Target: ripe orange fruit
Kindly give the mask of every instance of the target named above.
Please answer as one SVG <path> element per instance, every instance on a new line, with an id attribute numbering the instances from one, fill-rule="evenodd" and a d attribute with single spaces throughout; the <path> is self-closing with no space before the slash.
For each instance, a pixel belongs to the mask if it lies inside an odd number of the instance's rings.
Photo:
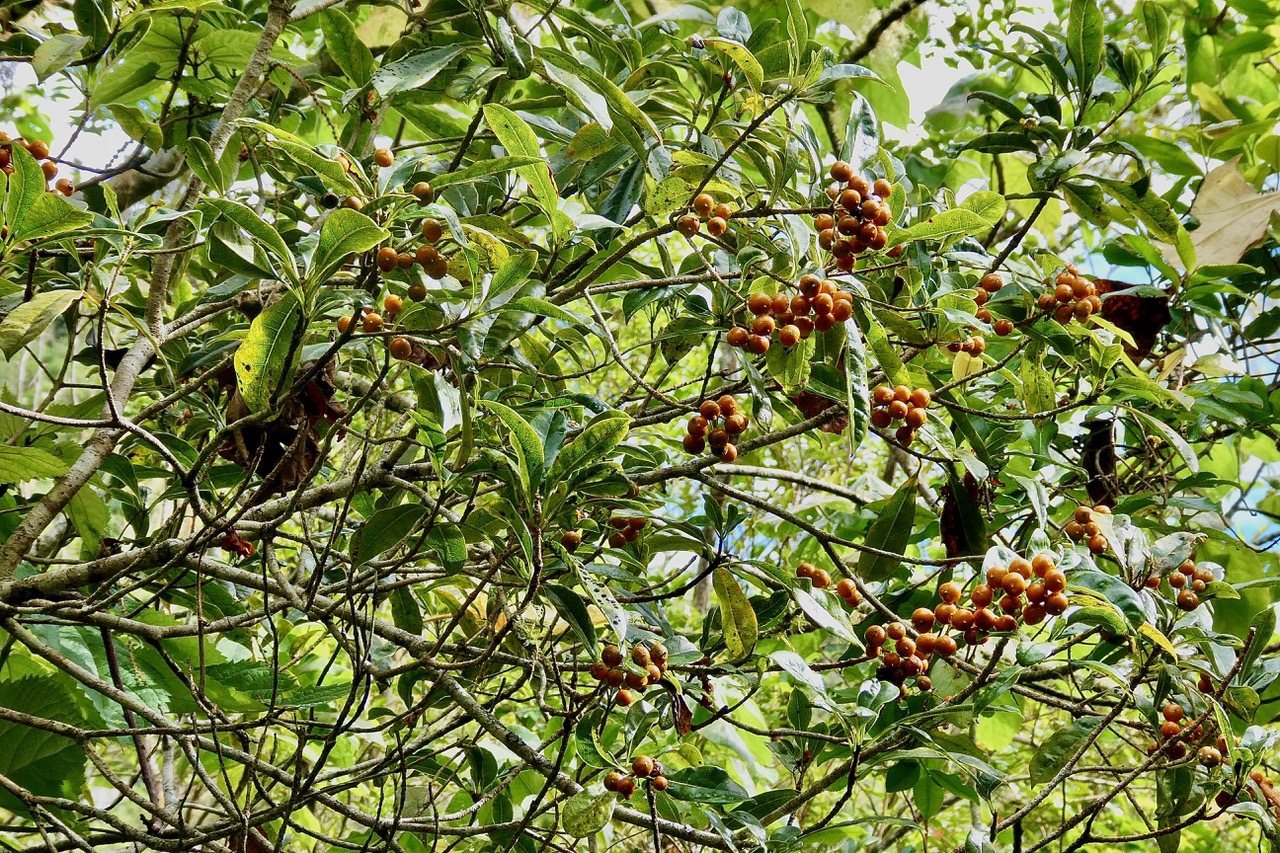
<path id="1" fill-rule="evenodd" d="M 746 328 L 734 325 L 728 332 L 726 336 L 726 340 L 729 345 L 736 348 L 742 347 L 746 342 L 749 334 Z"/>
<path id="2" fill-rule="evenodd" d="M 764 355 L 768 350 L 770 345 L 770 341 L 769 337 L 758 335 L 751 335 L 747 341 L 746 348 L 749 353 L 756 355 Z"/>
<path id="3" fill-rule="evenodd" d="M 383 307 L 385 312 L 389 315 L 394 315 L 401 310 L 403 303 L 402 298 L 394 294 L 389 294 L 384 299 Z"/>
<path id="4" fill-rule="evenodd" d="M 351 317 L 348 315 L 343 315 L 337 319 L 336 324 L 339 334 L 345 335 L 350 327 L 351 323 Z"/>
<path id="5" fill-rule="evenodd" d="M 889 181 L 883 178 L 877 178 L 873 184 L 872 189 L 875 195 L 879 196 L 883 199 L 887 199 L 892 194 L 892 186 Z"/>
<path id="6" fill-rule="evenodd" d="M 854 176 L 854 171 L 852 167 L 848 162 L 841 160 L 837 160 L 830 168 L 830 174 L 833 179 L 839 182 L 849 182 Z"/>
<path id="7" fill-rule="evenodd" d="M 711 421 L 721 417 L 721 410 L 717 401 L 711 400 L 705 400 L 700 404 L 699 413 L 706 421 Z"/>
<path id="8" fill-rule="evenodd" d="M 721 237 L 727 230 L 727 223 L 723 218 L 717 217 L 713 217 L 707 221 L 707 229 L 709 234 L 714 237 Z"/>
<path id="9" fill-rule="evenodd" d="M 794 325 L 786 325 L 779 331 L 779 341 L 783 346 L 788 347 L 794 346 L 799 343 L 801 339 L 800 330 Z"/>
<path id="10" fill-rule="evenodd" d="M 383 320 L 380 315 L 373 312 L 369 312 L 364 315 L 362 322 L 362 327 L 365 333 L 370 334 L 375 334 L 379 332 L 383 325 Z"/>
<path id="11" fill-rule="evenodd" d="M 693 201 L 693 211 L 700 217 L 704 219 L 709 217 L 715 204 L 714 198 L 709 193 L 701 193 L 696 195 Z"/>
<path id="12" fill-rule="evenodd" d="M 374 162 L 380 167 L 385 168 L 391 166 L 394 161 L 394 155 L 389 149 L 383 148 L 378 148 L 374 154 Z"/>
<path id="13" fill-rule="evenodd" d="M 433 246 L 429 244 L 422 244 L 417 249 L 415 253 L 415 259 L 418 264 L 426 268 L 437 262 L 440 256 L 438 250 Z"/>
<path id="14" fill-rule="evenodd" d="M 434 201 L 435 193 L 433 188 L 430 183 L 423 181 L 415 183 L 412 189 L 412 194 L 420 203 L 427 204 Z"/>
<path id="15" fill-rule="evenodd" d="M 423 220 L 421 227 L 421 237 L 428 243 L 434 244 L 440 241 L 443 235 L 443 226 L 437 219 L 429 217 Z"/>
<path id="16" fill-rule="evenodd" d="M 392 355 L 397 359 L 403 360 L 409 358 L 412 353 L 413 348 L 411 342 L 405 338 L 401 337 L 395 337 L 390 341 L 389 348 Z"/>
<path id="17" fill-rule="evenodd" d="M 677 221 L 677 229 L 679 233 L 686 237 L 691 237 L 697 234 L 700 229 L 700 221 L 695 215 L 687 214 L 680 217 Z"/>
<path id="18" fill-rule="evenodd" d="M 384 272 L 388 272 L 395 269 L 398 263 L 398 257 L 399 253 L 392 247 L 388 246 L 383 246 L 378 251 L 376 256 L 377 264 L 380 270 Z"/>
<path id="19" fill-rule="evenodd" d="M 938 592 L 940 599 L 944 602 L 954 604 L 959 600 L 962 592 L 961 587 L 957 583 L 949 581 L 940 586 Z"/>
<path id="20" fill-rule="evenodd" d="M 993 293 L 997 292 L 1002 288 L 1004 283 L 1002 277 L 996 273 L 993 272 L 985 274 L 981 279 L 978 286 L 989 293 Z"/>

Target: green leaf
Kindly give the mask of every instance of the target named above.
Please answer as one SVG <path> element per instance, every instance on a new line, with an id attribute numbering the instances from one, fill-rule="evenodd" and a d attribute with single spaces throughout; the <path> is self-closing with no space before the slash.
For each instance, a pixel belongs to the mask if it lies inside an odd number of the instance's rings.
<path id="1" fill-rule="evenodd" d="M 1089 92 L 1094 79 L 1102 68 L 1104 19 L 1096 0 L 1072 0 L 1068 14 L 1067 41 L 1068 56 L 1073 67 L 1082 92 Z"/>
<path id="2" fill-rule="evenodd" d="M 759 91 L 764 81 L 764 73 L 760 63 L 746 46 L 736 41 L 718 37 L 706 37 L 704 40 L 707 47 L 720 51 L 730 58 L 739 68 L 743 73 L 749 84 L 754 91 Z"/>
<path id="3" fill-rule="evenodd" d="M 388 597 L 391 608 L 393 624 L 398 628 L 414 635 L 421 635 L 424 623 L 419 604 L 411 589 L 405 586 L 394 588 Z"/>
<path id="4" fill-rule="evenodd" d="M 419 88 L 425 85 L 465 50 L 462 46 L 452 45 L 450 46 L 430 49 L 404 57 L 380 68 L 373 75 L 370 83 L 379 96 L 385 99 L 398 92 Z"/>
<path id="5" fill-rule="evenodd" d="M 11 358 L 30 342 L 34 340 L 59 316 L 83 296 L 79 291 L 65 290 L 55 290 L 35 294 L 32 299 L 17 306 L 0 322 L 0 350 L 7 358 Z"/>
<path id="6" fill-rule="evenodd" d="M 545 167 L 545 161 L 542 157 L 507 156 L 487 159 L 464 168 L 433 177 L 431 181 L 432 187 L 437 190 L 450 186 L 480 179 L 520 168 L 538 165 Z"/>
<path id="7" fill-rule="evenodd" d="M 6 192 L 4 218 L 9 232 L 4 242 L 12 244 L 48 237 L 74 229 L 92 221 L 91 215 L 74 207 L 58 194 L 48 192 L 47 183 L 40 165 L 22 145 L 14 144 L 9 146 L 13 171 L 5 179 Z"/>
<path id="8" fill-rule="evenodd" d="M 1254 639 L 1245 653 L 1240 669 L 1240 677 L 1242 681 L 1247 680 L 1257 662 L 1265 649 L 1269 645 L 1276 630 L 1277 622 L 1276 612 L 1274 606 L 1267 606 L 1251 620 L 1250 627 L 1255 629 Z"/>
<path id="9" fill-rule="evenodd" d="M 130 102 L 144 89 L 150 89 L 158 85 L 161 66 L 157 62 L 151 61 L 139 63 L 127 53 L 125 58 L 110 68 L 99 77 L 97 85 L 92 88 L 89 105 L 91 112 L 109 104 Z"/>
<path id="10" fill-rule="evenodd" d="M 50 732 L 6 720 L 0 720 L 0 742 L 6 746 L 0 753 L 0 775 L 37 796 L 80 796 L 86 759 L 84 750 L 75 741 Z M 0 679 L 0 706 L 31 717 L 52 720 L 83 728 L 86 722 L 64 677 L 59 674 L 15 679 Z M 28 814 L 26 805 L 6 790 L 0 789 L 0 806 L 24 815 Z"/>
<path id="11" fill-rule="evenodd" d="M 519 468 L 525 479 L 524 485 L 527 498 L 532 502 L 532 498 L 541 485 L 545 464 L 543 443 L 534 429 L 516 412 L 503 404 L 488 400 L 480 400 L 482 407 L 494 412 L 512 434 L 514 440 L 512 447 L 516 454 Z"/>
<path id="12" fill-rule="evenodd" d="M 483 109 L 486 121 L 502 145 L 510 155 L 542 159 L 541 147 L 536 135 L 526 122 L 509 109 L 496 104 L 486 104 Z M 527 182 L 549 218 L 558 207 L 558 194 L 546 161 L 533 165 L 519 167 L 518 171 Z"/>
<path id="13" fill-rule="evenodd" d="M 1034 784 L 1043 784 L 1064 768 L 1085 739 L 1091 735 L 1102 723 L 1102 717 L 1084 717 L 1057 731 L 1043 742 L 1032 757 L 1029 766 L 1030 781 Z"/>
<path id="14" fill-rule="evenodd" d="M 1172 244 L 1178 241 L 1180 222 L 1168 202 L 1159 195 L 1149 189 L 1141 193 L 1131 184 L 1124 181 L 1096 178 L 1097 183 L 1101 186 L 1126 209 L 1146 225 L 1157 239 Z"/>
<path id="15" fill-rule="evenodd" d="M 592 836 L 604 828 L 612 817 L 616 803 L 617 794 L 608 791 L 598 794 L 583 790 L 564 801 L 561 818 L 563 827 L 566 833 L 575 838 L 584 838 Z"/>
<path id="16" fill-rule="evenodd" d="M 253 128 L 261 133 L 264 142 L 268 147 L 278 151 L 312 174 L 322 178 L 329 189 L 358 195 L 361 191 L 361 187 L 353 177 L 338 161 L 320 154 L 310 145 L 298 137 L 264 122 L 246 118 L 239 121 L 240 126 Z"/>
<path id="17" fill-rule="evenodd" d="M 1139 7 L 1140 15 L 1143 21 L 1153 53 L 1157 56 L 1162 54 L 1167 42 L 1170 29 L 1168 15 L 1162 7 L 1160 3 L 1155 0 L 1143 0 Z"/>
<path id="18" fill-rule="evenodd" d="M 545 588 L 546 594 L 559 614 L 570 626 L 581 641 L 589 654 L 594 658 L 597 654 L 597 640 L 595 628 L 586 604 L 582 597 L 572 589 L 558 584 L 548 583 Z"/>
<path id="19" fill-rule="evenodd" d="M 466 541 L 460 529 L 454 524 L 437 521 L 424 540 L 423 547 L 438 554 L 442 566 L 449 572 L 455 574 L 462 571 L 466 567 L 467 556 Z"/>
<path id="20" fill-rule="evenodd" d="M 368 46 L 361 40 L 347 15 L 339 9 L 326 9 L 320 16 L 320 24 L 329 55 L 347 77 L 358 87 L 362 87 L 370 81 L 376 69 L 376 63 Z"/>
<path id="21" fill-rule="evenodd" d="M 855 320 L 851 319 L 845 322 L 845 344 L 846 405 L 851 422 L 850 447 L 858 447 L 864 439 L 869 425 L 871 394 L 869 385 L 866 346 L 860 329 Z"/>
<path id="22" fill-rule="evenodd" d="M 68 32 L 56 35 L 41 43 L 33 54 L 32 67 L 39 79 L 43 80 L 63 69 L 80 55 L 81 50 L 90 41 L 87 37 Z"/>
<path id="23" fill-rule="evenodd" d="M 771 347 L 766 354 L 766 366 L 771 374 L 783 387 L 784 394 L 791 394 L 802 388 L 810 375 L 810 360 L 813 354 L 816 338 L 812 335 L 791 348 L 780 345 Z"/>
<path id="24" fill-rule="evenodd" d="M 721 611 L 725 644 L 734 660 L 742 660 L 748 656 L 754 648 L 758 637 L 758 626 L 756 614 L 748 598 L 735 577 L 729 570 L 723 567 L 719 567 L 714 570 L 713 586 Z"/>
<path id="25" fill-rule="evenodd" d="M 0 444 L 0 484 L 12 484 L 37 479 L 61 477 L 68 471 L 67 465 L 58 458 L 43 449 L 33 447 L 4 445 Z"/>
<path id="26" fill-rule="evenodd" d="M 855 170 L 860 171 L 874 158 L 879 147 L 879 127 L 877 119 L 869 101 L 860 94 L 854 93 L 850 114 L 846 127 L 846 134 L 840 156 L 852 165 Z"/>
<path id="27" fill-rule="evenodd" d="M 253 412 L 263 411 L 271 405 L 277 393 L 292 377 L 301 352 L 299 328 L 304 320 L 300 303 L 292 293 L 287 293 L 278 301 L 262 311 L 253 321 L 246 336 L 235 352 L 234 361 L 239 392 L 247 407 Z M 295 335 L 299 342 L 295 347 Z"/>
<path id="28" fill-rule="evenodd" d="M 989 191 L 978 191 L 969 196 L 960 206 L 934 214 L 928 219 L 902 230 L 890 229 L 889 240 L 891 244 L 920 240 L 938 240 L 958 234 L 976 235 L 988 230 L 999 222 L 1005 213 L 1007 203 L 1001 194 Z"/>
<path id="29" fill-rule="evenodd" d="M 865 335 L 867 343 L 884 373 L 888 382 L 892 384 L 909 384 L 909 378 L 906 369 L 896 351 L 889 340 L 885 329 L 867 307 L 859 300 L 855 300 L 854 306 L 859 325 Z"/>
<path id="30" fill-rule="evenodd" d="M 90 559 L 97 557 L 103 535 L 107 532 L 110 521 L 110 510 L 97 490 L 89 486 L 85 486 L 78 490 L 66 507 L 66 512 L 82 541 L 81 555 Z"/>
<path id="31" fill-rule="evenodd" d="M 525 296 L 511 301 L 502 306 L 502 310 L 524 312 L 531 313 L 543 317 L 554 318 L 573 325 L 591 325 L 591 319 L 569 311 L 549 301 L 537 297 Z"/>
<path id="32" fill-rule="evenodd" d="M 1042 363 L 1043 346 L 1038 345 L 1030 346 L 1022 361 L 1020 369 L 1022 385 L 1022 398 L 1028 412 L 1034 414 L 1050 410 L 1055 407 L 1056 400 L 1054 384 Z"/>
<path id="33" fill-rule="evenodd" d="M 730 778 L 728 772 L 720 767 L 709 765 L 680 769 L 668 776 L 669 786 L 667 793 L 675 799 L 707 805 L 714 804 L 731 804 L 746 800 L 749 796 L 747 792 Z"/>
<path id="34" fill-rule="evenodd" d="M 418 522 L 427 514 L 427 509 L 419 504 L 401 504 L 397 506 L 382 508 L 373 513 L 355 534 L 355 542 L 353 547 L 352 567 L 356 568 L 397 546 L 413 529 Z"/>
<path id="35" fill-rule="evenodd" d="M 275 262 L 277 271 L 284 273 L 287 279 L 296 283 L 299 278 L 292 253 L 276 229 L 264 220 L 254 211 L 245 205 L 230 199 L 209 199 L 208 203 L 218 211 L 220 215 L 232 222 L 246 232 L 266 249 Z"/>
<path id="36" fill-rule="evenodd" d="M 321 227 L 318 244 L 313 257 L 310 279 L 314 285 L 322 282 L 339 269 L 350 255 L 366 252 L 390 238 L 390 232 L 378 225 L 369 217 L 358 211 L 346 208 L 340 208 L 332 212 Z"/>
<path id="37" fill-rule="evenodd" d="M 870 528 L 865 541 L 866 546 L 899 555 L 904 554 L 914 528 L 917 481 L 913 476 L 897 490 Z M 877 582 L 892 576 L 901 564 L 899 559 L 878 554 L 862 552 L 858 560 L 858 572 L 864 581 Z"/>
<path id="38" fill-rule="evenodd" d="M 207 141 L 201 137 L 191 137 L 186 141 L 188 164 L 197 177 L 207 185 L 222 193 L 226 192 L 227 186 L 211 147 Z"/>
<path id="39" fill-rule="evenodd" d="M 626 413 L 618 411 L 607 411 L 593 418 L 578 436 L 566 445 L 557 456 L 546 477 L 548 488 L 564 479 L 570 475 L 606 458 L 628 433 L 631 419 Z"/>
<path id="40" fill-rule="evenodd" d="M 552 61 L 546 61 L 543 67 L 547 78 L 563 90 L 568 100 L 589 116 L 606 131 L 612 130 L 613 122 L 608 102 L 601 94 L 592 88 L 572 69 L 562 69 Z"/>

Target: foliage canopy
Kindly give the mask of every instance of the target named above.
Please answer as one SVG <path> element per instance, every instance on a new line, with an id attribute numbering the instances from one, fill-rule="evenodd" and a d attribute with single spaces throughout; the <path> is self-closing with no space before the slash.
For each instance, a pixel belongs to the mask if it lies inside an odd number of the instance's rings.
<path id="1" fill-rule="evenodd" d="M 6 850 L 421 851 L 692 850 L 1233 850 L 1280 833 L 1280 798 L 1267 769 L 1276 757 L 1280 345 L 1277 0 L 934 5 L 919 1 L 388 3 L 77 0 L 0 5 L 3 93 L 0 376 L 0 843 Z M 968 70 L 920 121 L 900 72 Z"/>

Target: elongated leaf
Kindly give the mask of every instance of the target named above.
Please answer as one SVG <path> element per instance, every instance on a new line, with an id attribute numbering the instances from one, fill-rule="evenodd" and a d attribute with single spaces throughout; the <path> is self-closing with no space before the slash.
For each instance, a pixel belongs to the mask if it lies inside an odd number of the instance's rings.
<path id="1" fill-rule="evenodd" d="M 526 122 L 509 109 L 496 104 L 485 104 L 484 109 L 485 120 L 509 154 L 529 158 L 542 158 L 541 147 L 536 135 Z M 555 184 L 544 161 L 535 165 L 519 167 L 518 171 L 527 182 L 548 216 L 558 208 L 558 195 Z"/>
<path id="2" fill-rule="evenodd" d="M 295 347 L 294 339 L 303 320 L 301 305 L 290 292 L 263 311 L 253 320 L 248 333 L 236 351 L 234 358 L 239 393 L 250 410 L 256 413 L 269 407 L 277 393 L 293 374 L 301 348 L 300 344 Z"/>
<path id="3" fill-rule="evenodd" d="M 373 513 L 356 534 L 356 542 L 353 548 L 353 569 L 390 550 L 400 543 L 427 512 L 426 508 L 419 504 L 401 504 L 396 506 L 380 509 Z"/>
<path id="4" fill-rule="evenodd" d="M 1052 409 L 1056 403 L 1055 390 L 1052 380 L 1042 363 L 1042 347 L 1033 344 L 1025 355 L 1020 369 L 1022 384 L 1022 399 L 1029 413 L 1035 414 Z"/>
<path id="5" fill-rule="evenodd" d="M 495 413 L 511 433 L 514 440 L 512 446 L 517 456 L 520 468 L 525 478 L 524 485 L 527 497 L 531 500 L 541 485 L 544 469 L 544 450 L 542 442 L 534 429 L 516 412 L 503 404 L 483 399 L 480 404 L 485 408 Z"/>
<path id="6" fill-rule="evenodd" d="M 217 160 L 207 140 L 201 137 L 195 136 L 189 138 L 186 144 L 188 164 L 193 172 L 207 185 L 221 193 L 226 191 L 227 187 Z"/>
<path id="7" fill-rule="evenodd" d="M 1104 19 L 1096 0 L 1072 0 L 1069 10 L 1067 32 L 1067 51 L 1081 89 L 1087 92 L 1102 66 L 1103 58 L 1103 41 Z"/>
<path id="8" fill-rule="evenodd" d="M 516 156 L 507 156 L 488 159 L 464 168 L 431 178 L 432 187 L 438 190 L 448 186 L 469 182 L 524 167 L 546 164 L 542 157 Z"/>
<path id="9" fill-rule="evenodd" d="M 68 32 L 53 36 L 40 44 L 33 56 L 32 67 L 39 79 L 43 80 L 61 70 L 78 57 L 83 47 L 89 42 L 89 38 Z"/>
<path id="10" fill-rule="evenodd" d="M 7 147 L 11 154 L 12 173 L 5 177 L 4 221 L 8 229 L 6 241 L 13 244 L 49 237 L 84 225 L 93 220 L 91 215 L 74 207 L 58 194 L 48 192 L 45 178 L 40 165 L 22 145 L 13 144 Z"/>
<path id="11" fill-rule="evenodd" d="M 730 778 L 728 772 L 722 768 L 711 765 L 681 769 L 667 777 L 670 783 L 667 793 L 675 799 L 702 804 L 732 804 L 748 799 L 748 793 Z"/>
<path id="12" fill-rule="evenodd" d="M 868 375 L 868 362 L 866 346 L 860 329 L 854 319 L 845 321 L 846 342 L 845 357 L 846 395 L 846 404 L 851 423 L 849 438 L 851 447 L 858 447 L 865 437 L 869 425 L 871 398 Z"/>
<path id="13" fill-rule="evenodd" d="M 752 89 L 757 91 L 762 87 L 764 80 L 764 73 L 760 63 L 748 48 L 739 42 L 724 38 L 707 36 L 704 40 L 707 47 L 722 52 L 732 60 L 742 72 Z"/>
<path id="14" fill-rule="evenodd" d="M 219 211 L 221 215 L 242 229 L 265 248 L 271 256 L 277 270 L 284 273 L 288 280 L 298 282 L 298 274 L 292 253 L 277 230 L 249 207 L 231 199 L 210 199 L 209 204 Z"/>
<path id="15" fill-rule="evenodd" d="M 892 384 L 908 384 L 909 378 L 906 369 L 891 343 L 883 326 L 864 304 L 855 300 L 855 314 L 871 351 L 875 356 L 888 381 Z"/>
<path id="16" fill-rule="evenodd" d="M 386 98 L 395 93 L 418 88 L 427 84 L 441 71 L 463 52 L 464 48 L 456 45 L 427 50 L 407 56 L 382 67 L 373 76 L 370 83 L 381 98 Z"/>
<path id="17" fill-rule="evenodd" d="M 744 659 L 754 649 L 758 636 L 758 627 L 757 618 L 748 598 L 739 585 L 735 576 L 727 568 L 719 567 L 714 572 L 713 585 L 716 597 L 720 605 L 725 643 L 734 660 Z"/>
<path id="18" fill-rule="evenodd" d="M 358 86 L 363 86 L 369 82 L 375 72 L 376 64 L 369 47 L 360 39 L 352 23 L 345 13 L 333 7 L 324 11 L 320 16 L 320 25 L 330 56 L 348 78 Z"/>
<path id="19" fill-rule="evenodd" d="M 1074 722 L 1056 732 L 1043 742 L 1032 757 L 1029 766 L 1030 781 L 1034 784 L 1041 784 L 1046 782 L 1063 769 L 1084 740 L 1102 724 L 1102 717 L 1085 717 Z"/>
<path id="20" fill-rule="evenodd" d="M 389 238 L 391 233 L 375 223 L 371 218 L 356 210 L 342 208 L 332 212 L 321 227 L 318 244 L 313 259 L 310 278 L 313 283 L 321 282 L 338 269 L 351 255 L 366 252 Z"/>
<path id="21" fill-rule="evenodd" d="M 30 342 L 34 340 L 59 316 L 81 297 L 81 292 L 70 290 L 57 290 L 34 294 L 32 299 L 17 306 L 0 322 L 0 350 L 7 358 L 11 358 Z"/>
<path id="22" fill-rule="evenodd" d="M 0 484 L 10 484 L 24 482 L 35 479 L 60 477 L 67 472 L 67 465 L 59 459 L 45 450 L 35 447 L 0 445 Z"/>
<path id="23" fill-rule="evenodd" d="M 630 417 L 621 411 L 608 411 L 592 419 L 578 436 L 563 448 L 552 465 L 546 477 L 549 486 L 559 482 L 569 475 L 605 458 L 626 437 L 630 424 Z"/>
<path id="24" fill-rule="evenodd" d="M 866 539 L 866 545 L 884 551 L 900 555 L 904 553 L 914 528 L 915 502 L 917 483 L 914 477 L 907 480 L 895 493 L 869 530 Z M 863 552 L 858 558 L 858 572 L 865 581 L 881 581 L 891 576 L 901 564 L 900 560 L 883 555 Z"/>
<path id="25" fill-rule="evenodd" d="M 424 626 L 424 622 L 419 604 L 411 589 L 407 587 L 402 586 L 393 589 L 389 596 L 391 608 L 393 623 L 398 628 L 412 634 L 420 635 Z"/>
<path id="26" fill-rule="evenodd" d="M 594 658 L 597 654 L 597 641 L 595 627 L 591 619 L 586 603 L 578 593 L 567 587 L 549 582 L 545 588 L 546 595 L 561 616 L 570 626 L 582 642 L 588 653 Z"/>
<path id="27" fill-rule="evenodd" d="M 890 243 L 920 240 L 939 240 L 959 234 L 979 234 L 988 230 L 1002 219 L 1007 206 L 1004 198 L 997 193 L 986 191 L 980 191 L 972 194 L 958 207 L 942 211 L 904 230 L 891 230 L 889 237 Z"/>

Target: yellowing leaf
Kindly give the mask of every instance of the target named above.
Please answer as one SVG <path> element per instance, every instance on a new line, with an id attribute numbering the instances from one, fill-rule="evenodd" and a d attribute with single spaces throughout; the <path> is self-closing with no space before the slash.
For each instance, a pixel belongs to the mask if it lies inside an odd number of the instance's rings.
<path id="1" fill-rule="evenodd" d="M 1232 264 L 1238 262 L 1248 249 L 1265 238 L 1271 217 L 1280 212 L 1280 191 L 1260 195 L 1240 174 L 1237 156 L 1206 175 L 1190 211 L 1200 224 L 1190 235 L 1197 262 L 1202 265 Z M 1165 253 L 1172 260 L 1177 256 L 1170 247 Z"/>

